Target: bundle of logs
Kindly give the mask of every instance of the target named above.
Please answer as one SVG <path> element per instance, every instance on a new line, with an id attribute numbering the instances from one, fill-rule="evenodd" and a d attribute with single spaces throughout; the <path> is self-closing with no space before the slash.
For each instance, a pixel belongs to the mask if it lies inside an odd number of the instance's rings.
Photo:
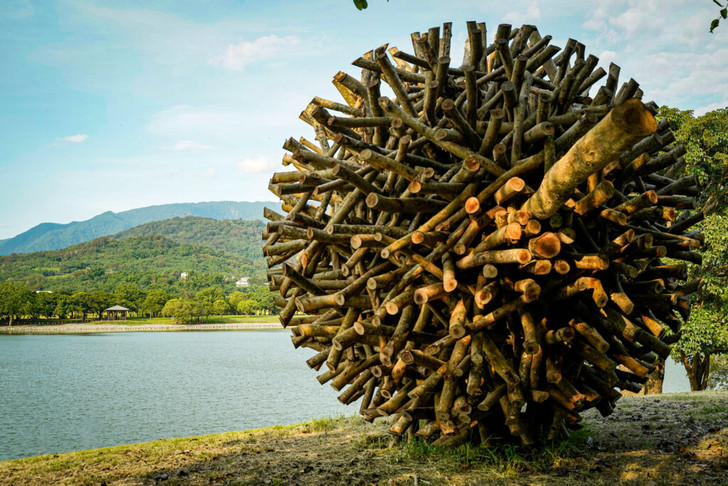
<path id="1" fill-rule="evenodd" d="M 624 389 L 637 393 L 658 361 L 667 357 L 689 312 L 690 296 L 700 282 L 688 281 L 686 262 L 700 263 L 701 233 L 687 231 L 701 216 L 693 211 L 698 190 L 694 176 L 678 178 L 685 152 L 665 122 L 656 123 L 657 104 L 641 102 L 642 93 L 634 79 L 619 84 L 620 67 L 612 63 L 607 71 L 572 38 L 560 50 L 533 26 L 500 25 L 489 44 L 484 23 L 468 22 L 463 64 L 455 68 L 450 56 L 451 24 L 412 34 L 413 55 L 384 45 L 352 62 L 362 69 L 360 80 L 340 71 L 332 80 L 344 102 L 315 97 L 300 117 L 314 128 L 316 141 L 287 139 L 283 164 L 291 170 L 274 173 L 269 189 L 281 199 L 284 215 L 267 209 L 264 251 L 271 290 L 279 291 L 280 323 L 292 331 L 292 344 L 316 350 L 307 365 L 321 372 L 317 379 L 339 391 L 342 404 L 361 401 L 360 412 L 367 420 L 392 414 L 391 434 L 437 439 L 438 445 L 507 439 L 530 445 L 561 437 L 579 426 L 581 411 L 594 407 L 606 417 Z"/>

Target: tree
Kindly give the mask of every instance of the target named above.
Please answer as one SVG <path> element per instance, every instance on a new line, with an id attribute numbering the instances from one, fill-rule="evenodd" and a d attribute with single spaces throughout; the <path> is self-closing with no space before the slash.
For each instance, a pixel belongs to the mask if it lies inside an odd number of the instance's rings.
<path id="1" fill-rule="evenodd" d="M 11 327 L 14 320 L 19 318 L 27 307 L 29 302 L 34 298 L 35 294 L 28 289 L 24 284 L 13 282 L 4 282 L 0 284 L 0 318 L 7 318 Z"/>
<path id="2" fill-rule="evenodd" d="M 103 291 L 94 291 L 87 294 L 89 310 L 93 313 L 97 314 L 99 319 L 101 319 L 103 311 L 114 304 L 115 297 L 111 293 Z"/>
<path id="3" fill-rule="evenodd" d="M 257 310 L 269 312 L 276 312 L 278 308 L 275 304 L 274 297 L 274 293 L 270 291 L 267 286 L 254 286 L 249 288 L 245 293 L 245 298 L 254 301 L 257 307 Z"/>
<path id="4" fill-rule="evenodd" d="M 213 312 L 218 315 L 222 315 L 229 311 L 229 305 L 227 301 L 223 299 L 217 299 L 213 304 Z"/>
<path id="5" fill-rule="evenodd" d="M 172 317 L 175 322 L 182 323 L 191 322 L 194 317 L 199 319 L 200 311 L 196 302 L 188 299 L 169 299 L 162 310 L 162 315 L 166 317 Z"/>
<path id="6" fill-rule="evenodd" d="M 117 304 L 124 306 L 135 312 L 139 312 L 146 297 L 143 291 L 141 291 L 137 285 L 130 283 L 123 283 L 115 287 L 114 295 Z"/>
<path id="7" fill-rule="evenodd" d="M 252 300 L 242 300 L 238 302 L 236 310 L 239 314 L 246 315 L 251 315 L 255 313 L 258 308 L 258 306 L 256 302 Z"/>
<path id="8" fill-rule="evenodd" d="M 690 279 L 701 279 L 700 289 L 692 298 L 692 311 L 682 330 L 682 334 L 673 351 L 674 355 L 685 367 L 693 390 L 703 390 L 708 386 L 711 356 L 728 353 L 728 256 L 728 207 L 726 193 L 728 181 L 728 108 L 716 110 L 696 118 L 691 111 L 684 111 L 663 107 L 660 111 L 661 117 L 669 121 L 678 141 L 686 147 L 684 173 L 697 175 L 701 190 L 699 211 L 705 217 L 698 226 L 705 236 L 705 244 L 700 251 L 703 259 L 703 266 L 691 265 L 689 271 Z"/>
<path id="9" fill-rule="evenodd" d="M 87 316 L 91 311 L 91 306 L 92 306 L 90 297 L 87 292 L 80 291 L 76 291 L 71 294 L 72 305 L 73 307 L 73 312 L 77 312 L 81 314 L 82 320 L 85 320 Z"/>
<path id="10" fill-rule="evenodd" d="M 29 304 L 26 313 L 35 318 L 42 316 L 48 318 L 52 317 L 55 313 L 57 302 L 57 294 L 49 292 L 37 292 Z"/>
<path id="11" fill-rule="evenodd" d="M 717 355 L 711 360 L 710 373 L 708 385 L 709 389 L 728 389 L 728 355 Z"/>
<path id="12" fill-rule="evenodd" d="M 158 289 L 152 289 L 147 294 L 141 306 L 142 312 L 151 316 L 155 317 L 159 315 L 164 307 L 167 301 L 170 300 L 171 296 L 162 290 Z"/>
<path id="13" fill-rule="evenodd" d="M 194 299 L 195 302 L 199 307 L 201 315 L 207 316 L 215 313 L 214 303 L 218 300 L 225 300 L 225 293 L 220 287 L 209 287 L 196 293 Z"/>
<path id="14" fill-rule="evenodd" d="M 243 292 L 237 291 L 233 291 L 227 298 L 228 303 L 232 309 L 236 312 L 237 312 L 237 306 L 239 302 L 245 298 L 245 294 Z"/>
<path id="15" fill-rule="evenodd" d="M 71 315 L 75 312 L 80 311 L 80 306 L 77 300 L 73 295 L 66 293 L 58 293 L 56 299 L 56 306 L 53 312 L 56 315 L 61 319 L 64 319 Z"/>

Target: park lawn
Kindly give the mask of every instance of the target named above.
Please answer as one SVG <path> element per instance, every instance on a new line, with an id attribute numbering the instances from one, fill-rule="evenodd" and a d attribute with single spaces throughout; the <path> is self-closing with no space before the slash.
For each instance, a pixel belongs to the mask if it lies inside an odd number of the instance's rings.
<path id="1" fill-rule="evenodd" d="M 603 418 L 591 410 L 585 414 L 585 426 L 568 440 L 547 445 L 544 449 L 524 449 L 517 446 L 441 448 L 418 440 L 411 443 L 390 444 L 389 418 L 377 419 L 372 425 L 356 417 L 316 420 L 303 424 L 168 440 L 0 462 L 0 484 L 119 485 L 208 485 L 212 484 L 333 485 L 424 485 L 431 486 L 483 484 L 613 485 L 628 482 L 632 484 L 728 484 L 728 391 L 624 397 L 611 417 Z"/>
<path id="2" fill-rule="evenodd" d="M 234 323 L 278 323 L 278 317 L 275 315 L 257 315 L 253 316 L 237 315 L 224 315 L 222 316 L 211 316 L 206 319 L 200 321 L 199 323 L 213 324 Z M 161 324 L 168 325 L 172 325 L 176 323 L 169 317 L 160 317 L 156 318 L 129 318 L 125 321 L 108 321 L 104 320 L 92 321 L 96 324 L 103 324 L 138 325 Z M 196 321 L 192 321 L 193 325 L 199 322 Z"/>

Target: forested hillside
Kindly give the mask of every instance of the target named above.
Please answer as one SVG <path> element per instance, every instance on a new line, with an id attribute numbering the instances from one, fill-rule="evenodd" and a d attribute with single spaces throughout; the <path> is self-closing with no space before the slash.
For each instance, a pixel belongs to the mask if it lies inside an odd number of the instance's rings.
<path id="1" fill-rule="evenodd" d="M 159 235 L 179 243 L 198 245 L 248 258 L 259 264 L 261 270 L 265 270 L 265 263 L 263 259 L 261 234 L 266 225 L 261 221 L 225 220 L 219 221 L 215 219 L 189 216 L 184 218 L 178 217 L 144 224 L 113 235 L 114 239 L 125 239 L 136 237 Z"/>
<path id="2" fill-rule="evenodd" d="M 242 276 L 251 276 L 251 284 L 264 283 L 265 277 L 260 263 L 256 266 L 252 259 L 202 246 L 176 242 L 161 235 L 122 238 L 103 237 L 60 250 L 0 256 L 0 282 L 12 281 L 24 283 L 32 290 L 111 291 L 124 282 L 134 284 L 142 289 L 159 288 L 175 293 L 198 290 L 212 285 L 232 290 L 236 279 Z M 181 278 L 182 271 L 188 273 L 187 278 Z"/>
<path id="3" fill-rule="evenodd" d="M 254 220 L 262 219 L 263 206 L 271 203 L 259 202 L 244 202 L 221 201 L 217 202 L 183 203 L 152 206 L 116 213 L 109 211 L 88 220 L 66 224 L 46 223 L 38 225 L 23 233 L 12 238 L 0 241 L 0 255 L 7 255 L 13 253 L 26 253 L 59 249 L 91 240 L 98 237 L 110 235 L 149 222 L 184 216 L 193 216 L 211 218 L 218 220 L 229 219 Z"/>

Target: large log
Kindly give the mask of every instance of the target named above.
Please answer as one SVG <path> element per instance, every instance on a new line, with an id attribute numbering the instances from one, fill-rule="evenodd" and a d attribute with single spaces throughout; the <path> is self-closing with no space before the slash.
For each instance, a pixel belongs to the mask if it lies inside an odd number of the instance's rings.
<path id="1" fill-rule="evenodd" d="M 546 174 L 535 194 L 528 199 L 522 208 L 538 219 L 546 219 L 556 213 L 571 196 L 576 188 L 590 176 L 600 171 L 615 160 L 627 149 L 631 147 L 642 138 L 655 132 L 657 125 L 654 117 L 638 99 L 633 98 L 615 107 L 593 128 L 580 138 L 559 161 L 554 164 Z"/>
<path id="2" fill-rule="evenodd" d="M 643 103 L 636 80 L 618 84 L 619 68 L 613 64 L 607 73 L 572 39 L 562 52 L 532 26 L 499 25 L 492 44 L 486 41 L 485 24 L 470 22 L 465 56 L 460 68 L 450 56 L 451 25 L 412 36 L 414 55 L 382 45 L 353 62 L 362 69 L 360 80 L 340 71 L 333 80 L 345 103 L 315 97 L 300 117 L 315 130 L 316 141 L 287 139 L 282 163 L 293 167 L 273 175 L 269 188 L 281 199 L 284 215 L 267 209 L 264 250 L 269 266 L 270 289 L 279 292 L 280 322 L 292 330 L 293 345 L 317 351 L 306 363 L 320 372 L 318 381 L 332 384 L 344 405 L 358 401 L 365 420 L 393 414 L 391 434 L 424 437 L 450 446 L 468 440 L 492 444 L 497 436 L 530 445 L 558 438 L 579 423 L 581 411 L 594 407 L 607 416 L 623 390 L 638 391 L 659 357 L 666 357 L 689 312 L 689 296 L 700 284 L 687 281 L 687 264 L 662 260 L 666 257 L 698 264 L 703 235 L 687 230 L 704 214 L 696 208 L 697 181 L 692 177 L 676 178 L 684 164 L 684 151 L 664 123 L 654 122 L 655 103 Z M 382 83 L 387 83 L 395 97 L 384 97 Z"/>

